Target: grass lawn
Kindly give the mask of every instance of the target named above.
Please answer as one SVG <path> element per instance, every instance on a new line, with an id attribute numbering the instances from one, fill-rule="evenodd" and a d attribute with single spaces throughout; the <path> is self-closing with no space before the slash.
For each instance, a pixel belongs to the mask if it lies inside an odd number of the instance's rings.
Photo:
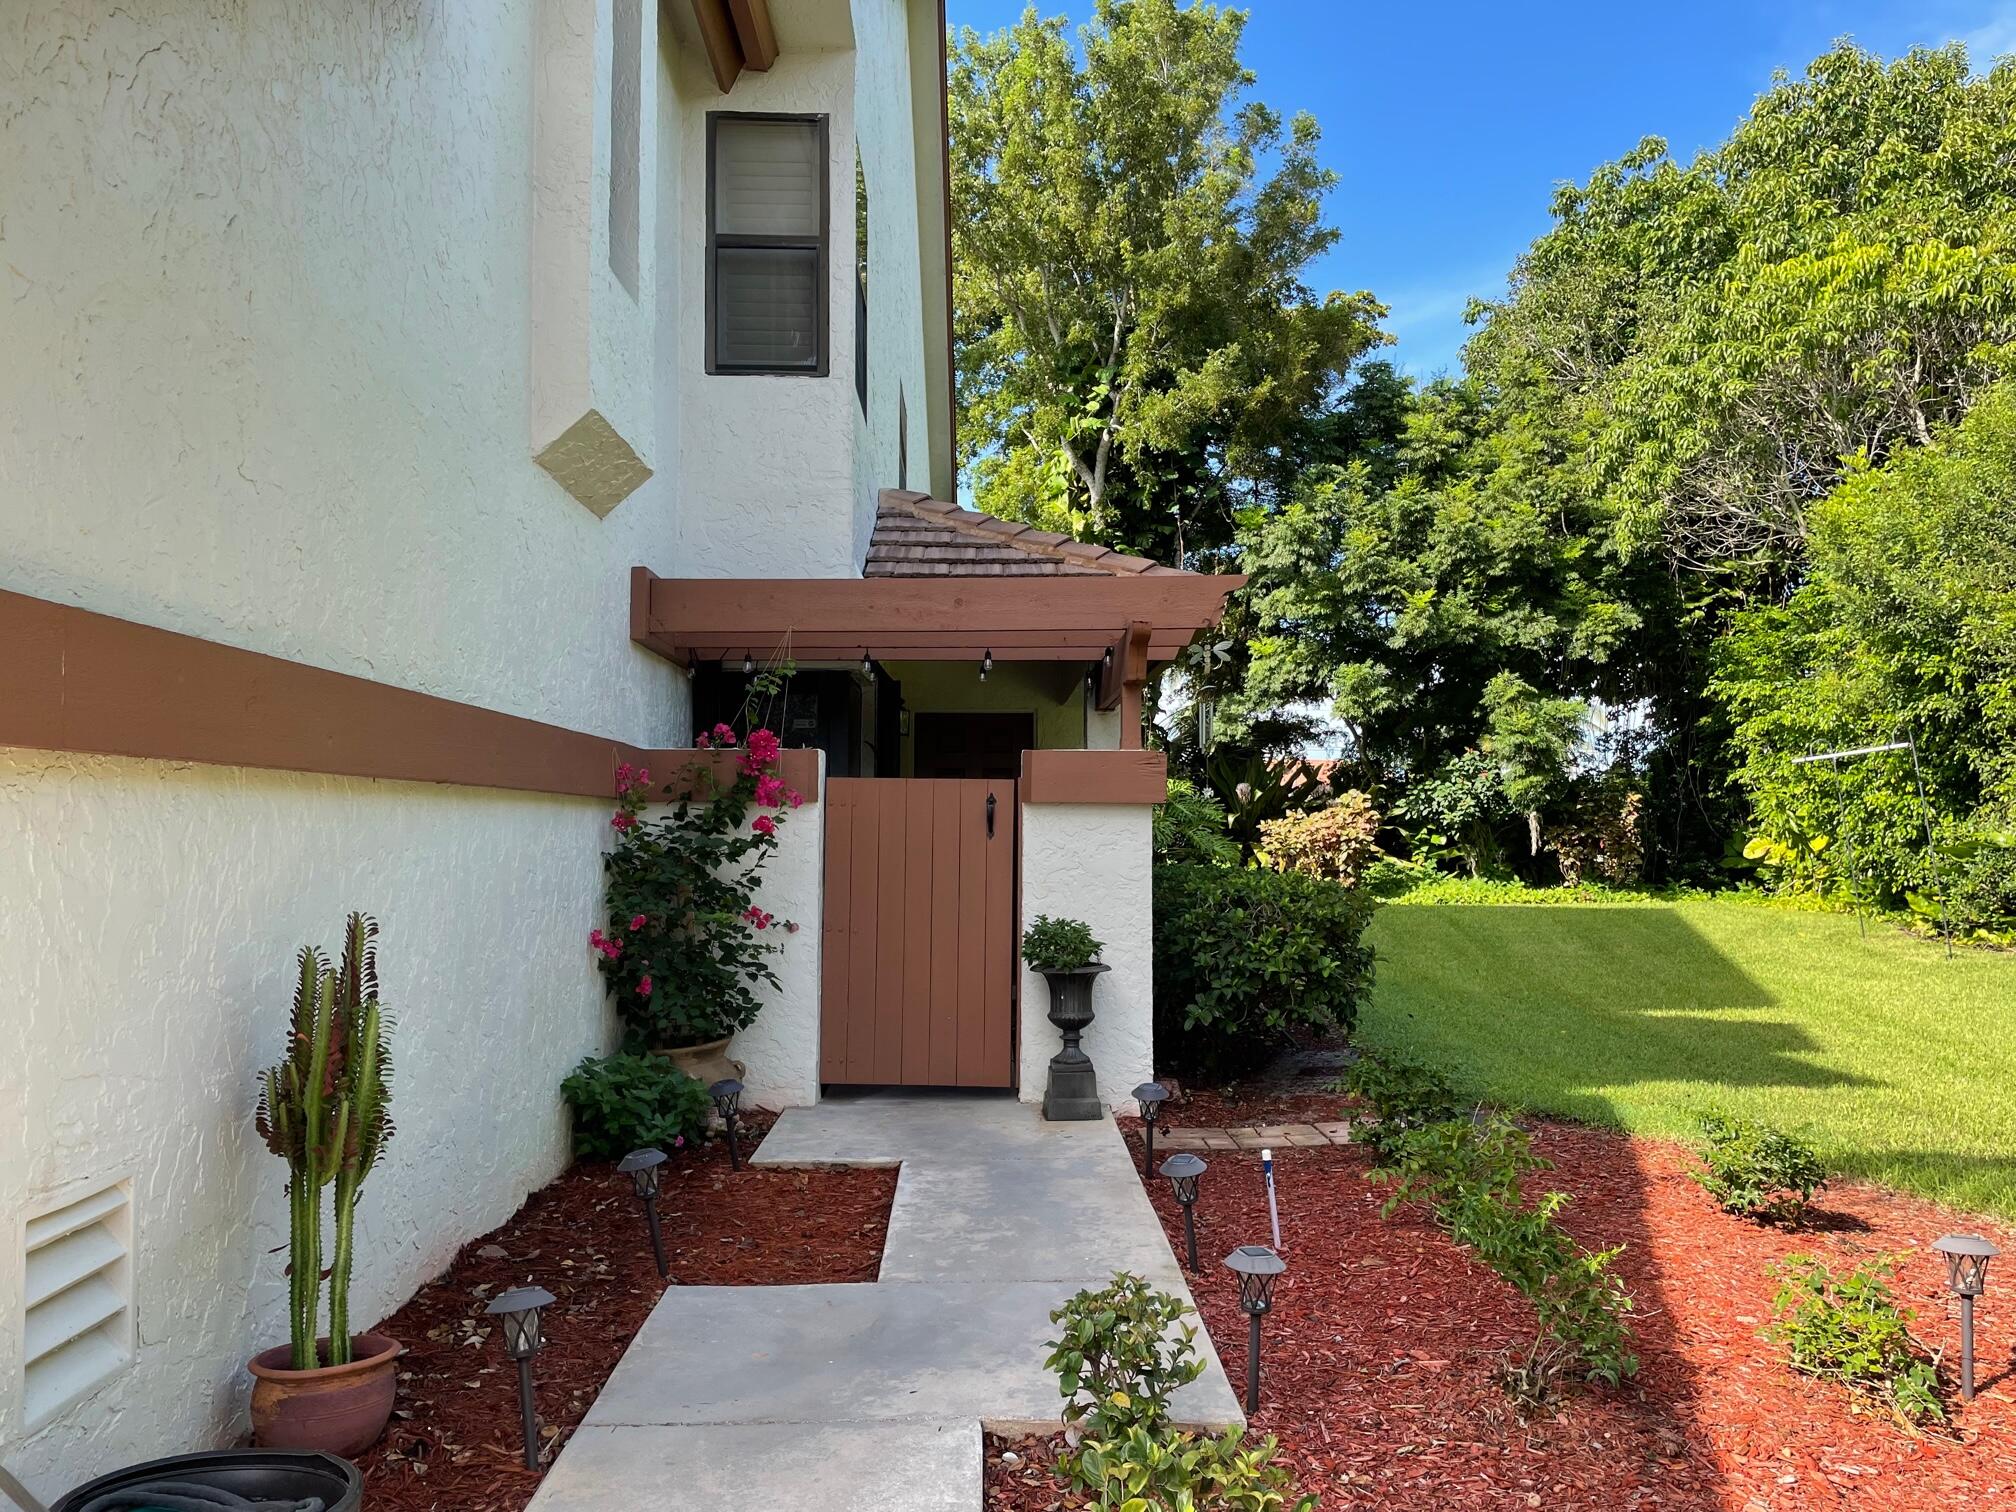
<path id="1" fill-rule="evenodd" d="M 1375 995 L 1360 1024 L 1360 1042 L 1436 1065 L 1471 1091 L 1499 1100 L 1656 1135 L 1690 1138 L 1694 1112 L 1712 1106 L 1772 1122 L 1810 1137 L 1829 1166 L 1962 1207 L 2016 1218 L 2016 955 L 1962 949 L 1949 964 L 1941 948 L 1872 922 L 1865 940 L 1852 918 L 1721 901 L 1629 901 L 1562 904 L 1397 904 L 1381 910 L 1370 932 L 1379 954 Z"/>

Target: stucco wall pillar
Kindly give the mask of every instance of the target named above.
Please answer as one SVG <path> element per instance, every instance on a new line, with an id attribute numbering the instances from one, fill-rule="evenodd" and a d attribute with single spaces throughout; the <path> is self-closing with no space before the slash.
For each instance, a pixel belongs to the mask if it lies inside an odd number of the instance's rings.
<path id="1" fill-rule="evenodd" d="M 824 861 L 826 764 L 824 753 L 818 752 L 817 802 L 787 813 L 780 823 L 777 847 L 765 865 L 755 901 L 779 920 L 778 954 L 771 960 L 779 985 L 757 984 L 756 993 L 764 1006 L 755 1021 L 735 1036 L 729 1055 L 745 1064 L 745 1101 L 750 1105 L 773 1109 L 816 1104 L 820 1089 L 820 1007 Z"/>

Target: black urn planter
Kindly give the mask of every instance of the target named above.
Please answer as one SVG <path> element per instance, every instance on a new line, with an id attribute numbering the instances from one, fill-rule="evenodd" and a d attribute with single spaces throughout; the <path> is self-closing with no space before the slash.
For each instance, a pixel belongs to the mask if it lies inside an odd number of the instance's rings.
<path id="1" fill-rule="evenodd" d="M 330 1512 L 355 1512 L 363 1506 L 363 1482 L 357 1469 L 346 1461 L 321 1453 L 258 1449 L 216 1451 L 160 1459 L 97 1478 L 58 1500 L 50 1512 L 74 1512 L 111 1493 L 177 1485 L 233 1494 L 249 1501 L 289 1504 L 315 1498 Z"/>
<path id="2" fill-rule="evenodd" d="M 1060 1121 L 1096 1120 L 1103 1117 L 1106 1109 L 1098 1096 L 1094 1066 L 1080 1045 L 1082 1033 L 1093 1022 L 1092 989 L 1095 978 L 1111 969 L 1106 964 L 1094 963 L 1070 970 L 1041 972 L 1050 986 L 1051 1002 L 1047 1017 L 1063 1036 L 1063 1047 L 1050 1061 L 1043 1109 L 1045 1120 Z"/>

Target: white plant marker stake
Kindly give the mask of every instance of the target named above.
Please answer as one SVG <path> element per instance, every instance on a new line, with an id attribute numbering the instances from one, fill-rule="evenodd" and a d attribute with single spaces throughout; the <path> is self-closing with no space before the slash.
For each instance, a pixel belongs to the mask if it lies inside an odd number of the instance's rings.
<path id="1" fill-rule="evenodd" d="M 1261 1152 L 1263 1172 L 1267 1193 L 1274 1248 L 1278 1254 L 1283 1247 L 1276 1198 L 1273 1157 L 1271 1149 L 1263 1148 Z"/>

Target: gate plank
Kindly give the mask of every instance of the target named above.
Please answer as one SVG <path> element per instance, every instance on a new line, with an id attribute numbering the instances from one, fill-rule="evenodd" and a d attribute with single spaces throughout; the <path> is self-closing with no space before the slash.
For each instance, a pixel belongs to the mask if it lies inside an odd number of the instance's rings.
<path id="1" fill-rule="evenodd" d="M 892 783 L 878 794 L 878 818 L 876 842 L 879 848 L 876 887 L 878 921 L 873 1016 L 876 1026 L 875 1051 L 868 1079 L 876 1084 L 897 1084 L 903 1081 L 902 1060 L 906 1034 L 903 982 L 904 944 L 909 925 L 904 912 L 907 827 L 908 795 Z"/>
<path id="2" fill-rule="evenodd" d="M 960 986 L 960 880 L 961 808 L 957 780 L 932 781 L 929 791 L 933 812 L 930 1012 L 930 1079 L 932 1085 L 951 1086 L 959 1082 L 959 1052 L 956 1007 Z"/>
<path id="3" fill-rule="evenodd" d="M 820 1075 L 824 1082 L 845 1081 L 848 1038 L 848 933 L 851 916 L 849 856 L 854 803 L 851 783 L 836 779 L 828 782 L 824 818 L 826 830 L 822 903 L 822 935 Z"/>
<path id="4" fill-rule="evenodd" d="M 986 872 L 989 843 L 985 822 L 985 800 L 991 784 L 983 780 L 960 781 L 960 947 L 959 988 L 956 1003 L 959 1086 L 985 1085 L 987 1080 L 986 997 L 988 973 L 986 903 Z M 1005 817 L 999 813 L 997 804 L 997 834 Z"/>
<path id="5" fill-rule="evenodd" d="M 997 829 L 987 851 L 985 905 L 984 1086 L 1012 1086 L 1014 1077 L 1013 989 L 1018 969 L 1014 887 L 1020 806 L 1015 782 L 997 782 L 989 786 L 997 799 Z"/>
<path id="6" fill-rule="evenodd" d="M 854 822 L 850 828 L 850 925 L 848 943 L 848 1041 L 846 1079 L 856 1083 L 871 1082 L 877 1036 L 875 984 L 876 940 L 879 910 L 876 895 L 880 794 L 877 784 L 864 780 L 856 792 Z"/>
<path id="7" fill-rule="evenodd" d="M 933 859 L 935 854 L 934 803 L 929 792 L 912 788 L 905 801 L 909 855 L 907 862 L 905 899 L 901 914 L 903 922 L 903 1046 L 900 1081 L 912 1085 L 931 1085 L 931 977 L 933 957 Z"/>

